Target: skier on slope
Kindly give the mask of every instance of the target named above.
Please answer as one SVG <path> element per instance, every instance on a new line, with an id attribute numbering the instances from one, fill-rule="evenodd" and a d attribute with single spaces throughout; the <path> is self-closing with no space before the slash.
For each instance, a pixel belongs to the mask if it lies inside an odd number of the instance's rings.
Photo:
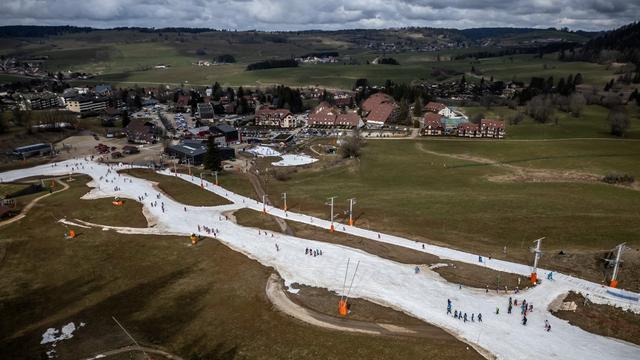
<path id="1" fill-rule="evenodd" d="M 481 322 L 482 322 L 482 315 L 480 312 L 478 315 L 478 321 Z"/>

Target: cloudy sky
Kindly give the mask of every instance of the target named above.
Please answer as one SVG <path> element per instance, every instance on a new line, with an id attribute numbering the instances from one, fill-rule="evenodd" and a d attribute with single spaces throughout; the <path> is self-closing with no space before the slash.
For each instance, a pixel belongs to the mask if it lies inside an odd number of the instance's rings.
<path id="1" fill-rule="evenodd" d="M 59 25 L 64 24 L 99 27 L 131 26 L 162 27 L 176 26 L 185 27 L 201 27 L 233 29 L 286 30 L 364 28 L 379 28 L 413 26 L 446 27 L 453 28 L 488 27 L 568 27 L 572 29 L 594 30 L 611 29 L 640 19 L 640 0 L 352 0 L 348 1 L 338 0 L 0 0 L 0 25 L 30 24 L 45 25 Z"/>

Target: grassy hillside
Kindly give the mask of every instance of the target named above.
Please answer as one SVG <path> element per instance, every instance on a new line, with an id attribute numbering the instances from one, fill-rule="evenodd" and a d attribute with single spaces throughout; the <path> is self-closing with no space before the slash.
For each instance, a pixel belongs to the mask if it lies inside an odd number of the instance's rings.
<path id="1" fill-rule="evenodd" d="M 515 79 L 528 82 L 531 76 L 544 76 L 565 77 L 569 74 L 581 72 L 586 83 L 603 84 L 615 75 L 612 70 L 598 64 L 558 62 L 555 54 L 548 54 L 542 59 L 527 55 L 483 59 L 475 62 L 470 59 L 450 61 L 451 56 L 480 49 L 475 43 L 469 42 L 470 47 L 428 52 L 413 51 L 428 46 L 438 46 L 453 41 L 465 41 L 460 33 L 434 29 L 396 30 L 280 33 L 228 32 L 210 32 L 195 34 L 171 32 L 165 33 L 145 33 L 131 30 L 115 31 L 99 31 L 63 35 L 44 38 L 0 39 L 0 53 L 18 55 L 25 58 L 44 55 L 50 58 L 44 65 L 48 71 L 78 71 L 99 74 L 92 82 L 106 81 L 125 84 L 189 84 L 204 85 L 217 81 L 226 85 L 244 85 L 257 86 L 274 83 L 298 86 L 315 85 L 349 89 L 357 78 L 368 78 L 374 84 L 381 84 L 385 81 L 408 82 L 416 80 L 434 80 L 431 75 L 434 69 L 442 68 L 468 73 L 473 65 L 483 76 L 503 80 Z M 298 56 L 315 51 L 338 51 L 341 56 L 349 56 L 343 62 L 356 61 L 359 65 L 332 64 L 328 65 L 304 65 L 294 69 L 275 69 L 250 72 L 245 71 L 246 65 L 260 60 Z M 192 64 L 200 59 L 210 60 L 221 54 L 231 54 L 238 60 L 237 64 L 202 68 Z M 365 65 L 384 53 L 399 60 L 400 66 L 380 65 Z M 509 40 L 510 42 L 527 41 L 536 37 L 553 37 L 553 33 L 541 30 L 517 35 L 527 36 L 527 40 Z M 387 51 L 375 47 L 383 43 L 392 43 L 398 46 L 397 50 Z M 156 70 L 152 67 L 159 64 L 169 65 L 170 69 Z M 492 50 L 485 46 L 482 50 Z"/>
<path id="2" fill-rule="evenodd" d="M 327 218 L 328 207 L 323 205 L 328 197 L 337 196 L 337 213 L 341 214 L 348 206 L 346 200 L 354 196 L 358 201 L 356 213 L 358 226 L 397 233 L 416 238 L 424 238 L 459 248 L 499 256 L 506 244 L 511 259 L 529 261 L 528 244 L 530 240 L 546 235 L 545 248 L 551 252 L 561 249 L 579 249 L 587 251 L 606 250 L 625 240 L 636 248 L 640 205 L 640 192 L 599 183 L 579 183 L 561 179 L 550 182 L 528 182 L 504 180 L 515 171 L 510 168 L 450 157 L 459 154 L 501 161 L 523 168 L 572 170 L 602 175 L 612 171 L 640 175 L 640 142 L 574 140 L 547 142 L 490 142 L 422 140 L 414 141 L 380 141 L 370 140 L 359 163 L 320 171 L 298 171 L 289 182 L 270 181 L 269 190 L 272 199 L 279 199 L 279 193 L 287 191 L 290 207 Z"/>

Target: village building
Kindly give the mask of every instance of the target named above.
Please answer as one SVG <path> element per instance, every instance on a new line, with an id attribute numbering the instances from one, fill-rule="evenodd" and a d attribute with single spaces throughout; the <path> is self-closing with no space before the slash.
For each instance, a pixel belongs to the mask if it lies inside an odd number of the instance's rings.
<path id="1" fill-rule="evenodd" d="M 158 138 L 158 132 L 156 126 L 152 123 L 144 120 L 140 118 L 133 118 L 127 126 L 123 130 L 128 139 L 128 143 L 141 144 L 149 144 L 156 143 Z"/>
<path id="2" fill-rule="evenodd" d="M 275 127 L 288 128 L 295 127 L 295 123 L 293 115 L 288 109 L 277 109 L 268 107 L 264 107 L 257 110 L 255 116 L 255 125 L 262 126 L 268 126 Z"/>
<path id="3" fill-rule="evenodd" d="M 445 117 L 453 117 L 456 115 L 453 110 L 444 104 L 443 103 L 435 102 L 430 102 L 425 106 L 425 110 L 428 112 L 436 113 Z"/>
<path id="4" fill-rule="evenodd" d="M 308 126 L 313 127 L 330 127 L 345 128 L 349 129 L 362 127 L 364 124 L 360 116 L 355 112 L 351 112 L 343 113 L 339 110 L 326 102 L 322 102 L 315 108 L 309 116 L 307 122 Z"/>
<path id="5" fill-rule="evenodd" d="M 368 98 L 363 102 L 361 107 L 366 121 L 366 125 L 370 127 L 382 127 L 387 124 L 396 122 L 399 114 L 398 106 L 392 97 L 383 93 L 375 93 Z"/>
<path id="6" fill-rule="evenodd" d="M 212 134 L 219 134 L 223 136 L 226 144 L 234 143 L 239 141 L 239 133 L 237 129 L 232 126 L 225 124 L 218 124 L 213 126 L 209 129 Z"/>
<path id="7" fill-rule="evenodd" d="M 179 95 L 175 106 L 175 110 L 178 112 L 185 112 L 189 109 L 189 105 L 190 97 L 189 95 Z"/>
<path id="8" fill-rule="evenodd" d="M 506 135 L 504 123 L 505 122 L 491 119 L 482 119 L 479 126 L 482 137 L 498 138 L 501 139 Z"/>
<path id="9" fill-rule="evenodd" d="M 422 129 L 421 134 L 425 136 L 438 136 L 443 135 L 445 130 L 443 125 L 441 121 L 443 116 L 438 114 L 432 113 L 426 113 L 423 119 L 424 125 Z"/>
<path id="10" fill-rule="evenodd" d="M 349 92 L 337 92 L 333 95 L 333 99 L 334 103 L 337 107 L 349 107 L 353 105 L 354 101 L 354 94 Z"/>
<path id="11" fill-rule="evenodd" d="M 206 120 L 213 120 L 214 118 L 214 111 L 213 106 L 209 103 L 198 103 L 197 106 L 197 110 L 201 119 Z"/>
<path id="12" fill-rule="evenodd" d="M 105 97 L 78 96 L 66 100 L 66 109 L 72 112 L 80 114 L 82 116 L 84 116 L 92 114 L 96 114 L 106 109 L 109 101 L 109 99 Z"/>
<path id="13" fill-rule="evenodd" d="M 204 142 L 184 140 L 179 143 L 180 144 L 171 145 L 165 148 L 165 153 L 170 156 L 177 158 L 181 163 L 188 163 L 195 166 L 201 165 L 207 152 L 208 147 Z"/>
<path id="14" fill-rule="evenodd" d="M 208 150 L 207 144 L 205 141 L 193 140 L 182 140 L 180 143 L 166 147 L 164 152 L 168 155 L 176 158 L 182 163 L 187 163 L 191 165 L 198 166 L 202 164 Z M 222 160 L 230 160 L 235 158 L 235 151 L 233 148 L 225 147 L 216 141 L 219 147 L 219 152 Z"/>
<path id="15" fill-rule="evenodd" d="M 58 95 L 50 92 L 42 92 L 40 93 L 34 93 L 24 94 L 24 97 L 26 104 L 25 108 L 33 110 L 42 110 L 59 108 L 64 106 L 64 99 Z"/>
<path id="16" fill-rule="evenodd" d="M 101 85 L 96 85 L 95 89 L 95 93 L 100 96 L 108 96 L 112 95 L 112 86 L 107 84 L 99 84 Z"/>
<path id="17" fill-rule="evenodd" d="M 481 134 L 479 125 L 472 123 L 468 122 L 462 124 L 458 126 L 457 131 L 457 135 L 460 137 L 464 137 L 475 138 L 482 137 L 482 134 Z"/>
<path id="18" fill-rule="evenodd" d="M 25 159 L 31 157 L 38 156 L 42 156 L 49 155 L 53 153 L 53 145 L 49 143 L 37 143 L 39 144 L 34 144 L 15 148 L 12 153 L 13 156 L 20 159 Z"/>

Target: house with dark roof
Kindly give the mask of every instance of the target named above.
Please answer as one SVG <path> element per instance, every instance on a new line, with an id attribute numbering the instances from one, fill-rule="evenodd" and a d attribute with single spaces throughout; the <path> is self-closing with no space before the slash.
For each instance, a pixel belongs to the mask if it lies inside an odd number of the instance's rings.
<path id="1" fill-rule="evenodd" d="M 112 86 L 108 84 L 99 84 L 101 85 L 96 85 L 95 89 L 95 93 L 100 96 L 108 96 L 112 94 Z"/>
<path id="2" fill-rule="evenodd" d="M 191 141 L 186 141 L 186 140 L 175 145 L 171 145 L 165 148 L 165 153 L 178 159 L 183 163 L 189 163 L 196 166 L 202 164 L 206 153 L 208 148 L 205 142 Z"/>
<path id="3" fill-rule="evenodd" d="M 175 107 L 176 111 L 183 112 L 187 111 L 189 108 L 190 95 L 179 95 Z"/>
<path id="4" fill-rule="evenodd" d="M 226 144 L 237 142 L 239 139 L 239 133 L 237 129 L 232 126 L 225 124 L 218 124 L 210 128 L 211 133 L 223 134 Z"/>
<path id="5" fill-rule="evenodd" d="M 361 107 L 366 121 L 367 126 L 377 127 L 381 127 L 390 123 L 396 122 L 399 114 L 399 109 L 394 99 L 389 95 L 382 93 L 375 93 L 368 98 L 363 102 Z"/>
<path id="6" fill-rule="evenodd" d="M 153 123 L 146 121 L 140 118 L 132 118 L 130 122 L 123 130 L 128 139 L 128 143 L 141 144 L 149 144 L 156 143 L 158 138 L 158 131 L 156 127 Z"/>
<path id="7" fill-rule="evenodd" d="M 214 111 L 213 106 L 209 103 L 198 103 L 197 105 L 197 109 L 201 119 L 206 120 L 210 120 L 214 119 Z"/>
<path id="8" fill-rule="evenodd" d="M 39 144 L 34 144 L 15 148 L 12 153 L 13 156 L 20 159 L 25 159 L 31 157 L 38 156 L 42 156 L 49 155 L 53 153 L 53 145 L 49 143 L 37 143 Z"/>

